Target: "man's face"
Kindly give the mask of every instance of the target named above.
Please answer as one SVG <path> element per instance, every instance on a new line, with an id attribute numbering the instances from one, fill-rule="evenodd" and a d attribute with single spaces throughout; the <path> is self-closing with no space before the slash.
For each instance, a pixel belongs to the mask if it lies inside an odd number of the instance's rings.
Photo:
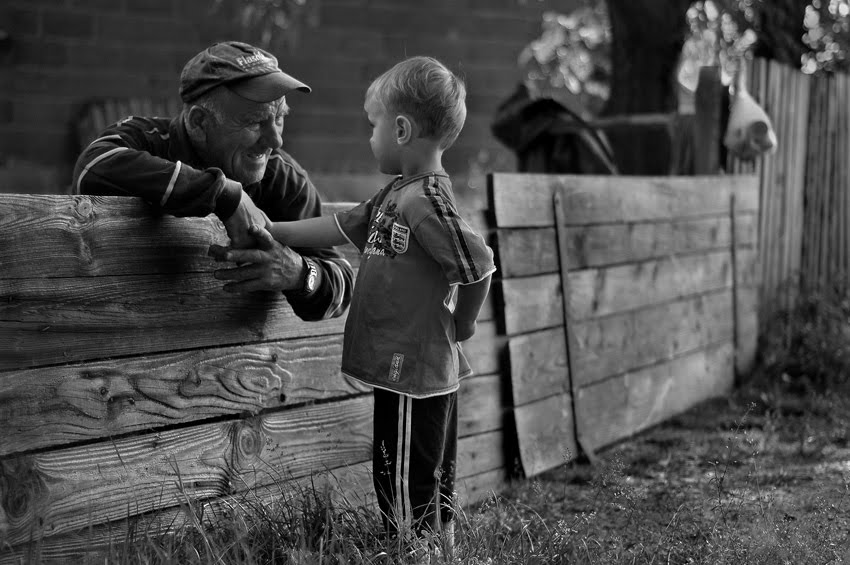
<path id="1" fill-rule="evenodd" d="M 224 117 L 221 121 L 210 113 L 203 127 L 205 134 L 206 146 L 203 154 L 209 165 L 221 168 L 227 177 L 241 183 L 245 186 L 260 181 L 263 177 L 272 151 L 281 147 L 284 118 L 288 111 L 284 97 L 269 103 L 259 103 L 250 101 L 227 91 L 221 98 L 221 107 Z"/>
<path id="2" fill-rule="evenodd" d="M 370 140 L 370 145 L 381 173 L 395 175 L 401 173 L 401 165 L 393 115 L 389 114 L 383 104 L 371 96 L 367 96 L 364 107 L 372 132 Z"/>

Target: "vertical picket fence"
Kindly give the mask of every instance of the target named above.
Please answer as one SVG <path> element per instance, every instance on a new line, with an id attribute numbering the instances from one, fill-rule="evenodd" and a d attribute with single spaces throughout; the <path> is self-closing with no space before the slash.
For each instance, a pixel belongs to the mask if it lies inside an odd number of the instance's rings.
<path id="1" fill-rule="evenodd" d="M 790 67 L 772 61 L 756 60 L 748 67 L 746 75 L 747 89 L 771 117 L 779 142 L 776 153 L 763 156 L 755 163 L 744 163 L 730 158 L 729 168 L 732 173 L 756 173 L 760 180 L 761 213 L 759 231 L 763 303 L 772 307 L 789 306 L 800 288 L 815 290 L 839 287 L 845 283 L 850 273 L 850 159 L 850 77 L 842 75 L 810 76 Z"/>

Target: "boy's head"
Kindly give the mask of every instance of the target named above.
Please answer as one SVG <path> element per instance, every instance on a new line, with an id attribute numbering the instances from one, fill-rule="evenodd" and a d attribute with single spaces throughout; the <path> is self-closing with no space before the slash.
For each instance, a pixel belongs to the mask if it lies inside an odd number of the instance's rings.
<path id="1" fill-rule="evenodd" d="M 466 89 L 464 83 L 435 58 L 420 56 L 407 59 L 397 64 L 373 81 L 366 93 L 367 114 L 369 105 L 381 108 L 391 121 L 400 115 L 412 121 L 416 130 L 416 136 L 437 142 L 438 150 L 445 150 L 453 144 L 462 129 L 466 116 Z"/>

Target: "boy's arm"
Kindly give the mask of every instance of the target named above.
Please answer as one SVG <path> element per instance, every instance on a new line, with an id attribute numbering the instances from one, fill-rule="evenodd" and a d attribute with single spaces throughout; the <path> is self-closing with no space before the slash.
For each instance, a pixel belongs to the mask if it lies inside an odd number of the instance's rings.
<path id="1" fill-rule="evenodd" d="M 275 239 L 285 245 L 292 247 L 330 247 L 344 244 L 349 242 L 339 229 L 333 216 L 322 216 L 295 221 L 273 222 L 268 230 Z"/>
<path id="2" fill-rule="evenodd" d="M 457 341 L 464 341 L 470 338 L 475 333 L 477 317 L 487 295 L 489 290 L 492 275 L 489 275 L 474 283 L 463 285 L 459 285 L 457 298 L 457 302 L 454 314 Z"/>

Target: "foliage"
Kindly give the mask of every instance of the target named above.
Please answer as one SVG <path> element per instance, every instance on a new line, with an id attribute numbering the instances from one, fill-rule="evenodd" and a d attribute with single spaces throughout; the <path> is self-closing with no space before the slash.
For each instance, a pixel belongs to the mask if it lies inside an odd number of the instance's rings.
<path id="1" fill-rule="evenodd" d="M 582 98 L 583 106 L 592 105 L 590 99 L 597 98 L 604 100 L 608 98 L 611 69 L 610 49 L 611 33 L 606 4 L 589 0 L 583 0 L 583 6 L 568 14 L 546 12 L 543 16 L 541 35 L 527 46 L 519 56 L 520 66 L 524 68 L 532 85 L 536 85 L 538 89 L 566 89 Z"/>
<path id="2" fill-rule="evenodd" d="M 848 70 L 850 66 L 850 0 L 812 0 L 798 29 L 803 38 L 795 36 L 797 29 L 774 29 L 778 24 L 768 17 L 781 9 L 780 0 L 697 0 L 687 10 L 686 19 L 689 35 L 682 52 L 679 80 L 686 87 L 694 90 L 700 65 L 720 63 L 728 83 L 735 74 L 742 59 L 751 56 L 753 48 L 768 33 L 779 36 L 775 41 L 786 46 L 788 52 L 796 52 L 806 46 L 810 49 L 799 63 L 805 72 Z M 582 0 L 581 6 L 569 13 L 546 12 L 543 17 L 541 34 L 526 46 L 519 58 L 519 64 L 525 71 L 530 83 L 541 89 L 565 89 L 583 99 L 584 105 L 592 98 L 607 99 L 612 71 L 610 53 L 611 29 L 605 0 Z M 809 0 L 786 0 L 792 2 Z"/>
<path id="3" fill-rule="evenodd" d="M 813 0 L 806 10 L 805 21 L 806 32 L 803 39 L 812 51 L 804 57 L 803 68 L 805 72 L 812 73 L 819 71 L 826 71 L 831 72 L 838 71 L 847 72 L 850 68 L 850 0 Z"/>
<path id="4" fill-rule="evenodd" d="M 845 280 L 840 280 L 825 288 L 803 289 L 797 296 L 787 289 L 781 292 L 780 304 L 791 304 L 764 313 L 763 317 L 766 321 L 766 329 L 761 337 L 760 350 L 761 361 L 757 377 L 770 379 L 783 378 L 791 385 L 800 388 L 812 387 L 816 390 L 845 389 L 850 382 L 850 287 Z"/>
<path id="5" fill-rule="evenodd" d="M 211 11 L 214 15 L 224 18 L 237 24 L 250 41 L 267 48 L 271 48 L 281 43 L 290 44 L 296 41 L 299 33 L 305 25 L 314 26 L 318 24 L 318 0 L 211 0 Z"/>

